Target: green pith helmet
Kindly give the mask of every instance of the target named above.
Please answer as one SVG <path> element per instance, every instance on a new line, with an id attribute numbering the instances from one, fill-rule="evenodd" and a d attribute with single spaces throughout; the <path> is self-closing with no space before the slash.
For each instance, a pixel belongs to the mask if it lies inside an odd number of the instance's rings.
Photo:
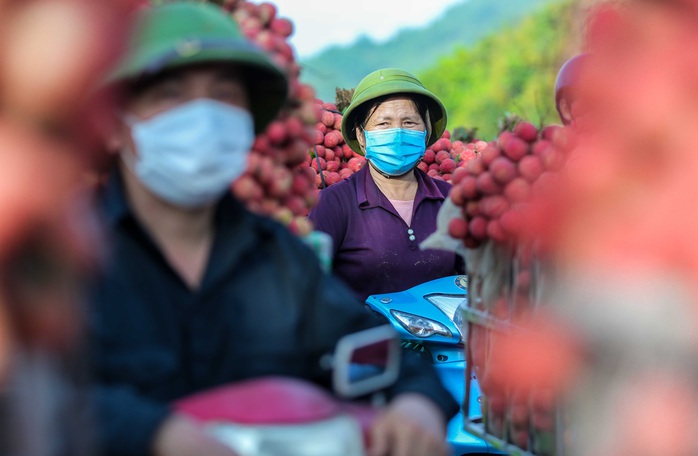
<path id="1" fill-rule="evenodd" d="M 342 134 L 347 144 L 356 152 L 360 154 L 364 153 L 361 149 L 354 128 L 357 107 L 381 96 L 396 94 L 418 94 L 427 102 L 430 120 L 432 125 L 432 132 L 427 142 L 427 146 L 432 144 L 440 138 L 446 127 L 447 117 L 447 112 L 441 101 L 432 93 L 426 89 L 422 83 L 411 73 L 397 68 L 388 68 L 375 71 L 363 78 L 355 89 L 351 102 L 344 112 L 341 127 Z"/>
<path id="2" fill-rule="evenodd" d="M 256 132 L 261 132 L 276 115 L 286 99 L 288 91 L 288 83 L 285 73 L 270 60 L 269 56 L 243 36 L 234 20 L 219 7 L 207 3 L 181 1 L 168 3 L 145 10 L 137 20 L 127 55 L 108 77 L 106 83 L 111 84 L 156 74 L 164 70 L 193 64 L 213 62 L 230 63 L 243 70 Z"/>

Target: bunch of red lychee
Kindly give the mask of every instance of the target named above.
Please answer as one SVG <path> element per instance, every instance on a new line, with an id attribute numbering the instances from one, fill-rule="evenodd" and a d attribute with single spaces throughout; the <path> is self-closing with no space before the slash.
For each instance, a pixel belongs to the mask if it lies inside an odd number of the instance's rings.
<path id="1" fill-rule="evenodd" d="M 458 140 L 451 140 L 451 135 L 449 131 L 445 130 L 441 137 L 433 144 L 428 147 L 423 158 L 418 167 L 432 178 L 449 182 L 452 182 L 454 172 L 459 168 L 463 168 L 470 160 L 475 158 L 489 144 L 484 141 L 475 141 L 468 143 Z"/>
<path id="2" fill-rule="evenodd" d="M 365 158 L 351 149 L 345 142 L 341 132 L 342 115 L 337 109 L 336 105 L 328 102 L 324 103 L 318 98 L 315 103 L 317 108 L 321 110 L 320 120 L 316 123 L 313 140 L 314 144 L 309 154 L 309 166 L 314 170 L 316 187 L 320 189 L 336 183 L 349 177 L 360 170 L 365 165 Z"/>
<path id="3" fill-rule="evenodd" d="M 307 151 L 312 147 L 315 127 L 321 112 L 315 105 L 315 92 L 313 88 L 299 81 L 300 69 L 288 40 L 293 32 L 293 24 L 289 19 L 278 17 L 276 5 L 268 2 L 257 4 L 244 0 L 225 0 L 223 6 L 239 24 L 243 34 L 269 53 L 277 65 L 286 71 L 289 79 L 289 98 L 280 115 L 256 139 L 251 152 L 248 169 L 232 186 L 234 194 L 253 211 L 274 217 L 299 235 L 310 233 L 312 227 L 306 216 L 317 199 L 314 173 L 307 171 Z"/>
<path id="4" fill-rule="evenodd" d="M 560 126 L 547 126 L 540 131 L 531 123 L 521 122 L 511 131 L 502 132 L 495 141 L 488 144 L 475 159 L 469 161 L 465 167 L 454 174 L 452 180 L 454 185 L 449 196 L 455 204 L 462 207 L 462 217 L 454 218 L 449 225 L 449 233 L 452 237 L 463 240 L 465 247 L 476 248 L 489 239 L 505 245 L 516 242 L 521 233 L 526 214 L 526 208 L 532 194 L 544 191 L 555 178 L 555 173 L 564 163 L 564 154 L 556 139 L 562 131 Z"/>

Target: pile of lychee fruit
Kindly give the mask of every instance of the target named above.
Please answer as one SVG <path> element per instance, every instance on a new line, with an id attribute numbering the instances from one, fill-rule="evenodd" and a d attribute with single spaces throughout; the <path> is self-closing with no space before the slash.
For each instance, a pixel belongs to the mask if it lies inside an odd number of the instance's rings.
<path id="1" fill-rule="evenodd" d="M 561 145 L 564 132 L 561 126 L 548 126 L 539 130 L 530 122 L 519 122 L 512 131 L 504 131 L 461 170 L 456 171 L 452 178 L 453 186 L 450 196 L 455 205 L 462 207 L 462 217 L 454 218 L 449 225 L 449 234 L 456 239 L 462 239 L 467 248 L 476 248 L 489 239 L 501 244 L 514 244 L 522 233 L 528 205 L 532 196 L 547 191 L 556 178 L 556 173 L 565 163 L 565 153 Z"/>
<path id="2" fill-rule="evenodd" d="M 460 140 L 451 140 L 451 135 L 449 131 L 445 130 L 441 137 L 433 144 L 428 147 L 422 160 L 418 166 L 421 170 L 425 172 L 431 177 L 438 180 L 443 180 L 452 183 L 453 175 L 457 169 L 464 168 L 468 162 L 478 156 L 488 145 L 487 141 L 477 140 L 467 143 Z"/>
<path id="3" fill-rule="evenodd" d="M 486 424 L 490 432 L 502 438 L 507 434 L 510 441 L 522 448 L 528 448 L 531 443 L 541 447 L 547 444 L 546 437 L 554 431 L 554 408 L 552 396 L 526 369 L 512 369 L 512 351 L 506 344 L 515 344 L 519 350 L 539 340 L 522 331 L 541 290 L 540 271 L 535 267 L 542 254 L 539 233 L 536 228 L 550 220 L 541 220 L 541 210 L 552 193 L 559 191 L 559 181 L 568 162 L 573 137 L 568 127 L 549 126 L 539 129 L 531 123 L 523 121 L 515 125 L 511 131 L 504 131 L 463 168 L 456 170 L 452 177 L 453 185 L 449 197 L 460 210 L 460 214 L 451 220 L 448 227 L 449 235 L 462 241 L 466 248 L 467 273 L 474 282 L 501 284 L 485 293 L 476 286 L 471 291 L 474 302 L 496 318 L 520 324 L 516 332 L 497 333 L 475 323 L 470 327 L 471 341 L 468 345 L 484 396 Z M 517 382 L 515 391 L 507 382 Z"/>
<path id="4" fill-rule="evenodd" d="M 342 115 L 335 104 L 317 99 L 315 103 L 317 108 L 321 111 L 320 119 L 315 126 L 312 148 L 309 152 L 309 165 L 315 173 L 315 183 L 317 188 L 321 189 L 334 184 L 349 177 L 360 170 L 365 164 L 365 158 L 352 150 L 344 140 L 341 130 Z"/>
<path id="5" fill-rule="evenodd" d="M 307 165 L 308 152 L 313 144 L 315 126 L 320 116 L 320 110 L 315 104 L 315 92 L 313 88 L 299 81 L 300 67 L 295 58 L 294 51 L 288 41 L 293 32 L 293 23 L 289 20 L 279 16 L 276 6 L 270 2 L 255 3 L 244 0 L 225 0 L 217 3 L 229 12 L 239 25 L 244 35 L 269 54 L 277 65 L 286 71 L 289 81 L 289 97 L 280 115 L 256 138 L 250 155 L 248 169 L 232 186 L 233 193 L 253 211 L 273 217 L 286 225 L 298 235 L 307 235 L 313 228 L 305 216 L 317 200 L 317 188 L 315 184 L 315 174 Z"/>

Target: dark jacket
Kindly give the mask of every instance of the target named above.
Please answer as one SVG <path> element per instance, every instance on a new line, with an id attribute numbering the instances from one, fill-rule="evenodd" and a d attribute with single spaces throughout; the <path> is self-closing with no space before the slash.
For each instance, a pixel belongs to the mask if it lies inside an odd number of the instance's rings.
<path id="1" fill-rule="evenodd" d="M 216 216 L 216 232 L 210 259 L 201 286 L 196 290 L 189 289 L 167 262 L 149 235 L 136 220 L 128 207 L 119 178 L 114 176 L 102 196 L 101 205 L 110 235 L 111 255 L 102 276 L 96 280 L 89 301 L 90 333 L 95 379 L 94 393 L 102 431 L 101 440 L 110 455 L 146 455 L 158 426 L 170 412 L 168 404 L 175 399 L 218 385 L 266 375 L 284 375 L 304 378 L 329 388 L 329 372 L 320 369 L 319 357 L 332 351 L 336 342 L 342 335 L 377 324 L 364 306 L 352 299 L 350 291 L 336 279 L 323 273 L 313 252 L 298 239 L 277 223 L 249 212 L 229 195 L 220 202 Z M 448 418 L 457 411 L 457 404 L 443 387 L 431 366 L 415 357 L 405 357 L 401 378 L 389 393 L 419 392 L 433 399 Z"/>

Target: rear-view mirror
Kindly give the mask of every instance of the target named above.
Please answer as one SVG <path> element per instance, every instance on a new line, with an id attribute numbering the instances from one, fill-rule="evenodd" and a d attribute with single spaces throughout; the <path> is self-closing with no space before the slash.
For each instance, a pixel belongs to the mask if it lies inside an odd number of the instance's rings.
<path id="1" fill-rule="evenodd" d="M 337 344 L 333 358 L 333 384 L 336 393 L 342 397 L 351 398 L 374 392 L 389 386 L 396 381 L 399 372 L 400 356 L 400 348 L 396 333 L 391 325 L 384 325 L 344 336 Z"/>

